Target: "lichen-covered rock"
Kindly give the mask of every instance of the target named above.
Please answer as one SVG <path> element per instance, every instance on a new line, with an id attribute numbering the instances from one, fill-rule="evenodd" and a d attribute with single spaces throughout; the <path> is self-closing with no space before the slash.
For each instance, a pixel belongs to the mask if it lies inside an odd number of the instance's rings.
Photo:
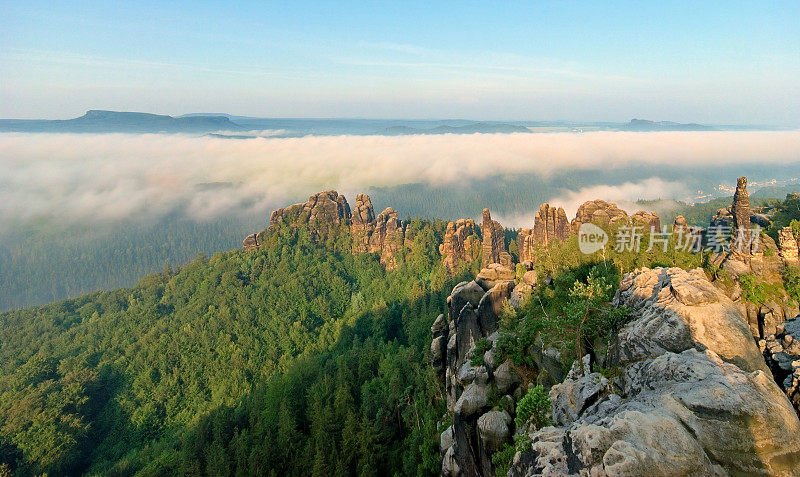
<path id="1" fill-rule="evenodd" d="M 786 321 L 778 326 L 775 333 L 759 341 L 759 347 L 764 355 L 765 361 L 770 368 L 778 385 L 786 394 L 798 415 L 800 417 L 800 316 Z"/>
<path id="2" fill-rule="evenodd" d="M 791 405 L 771 377 L 753 358 L 753 340 L 747 340 L 747 325 L 728 299 L 721 295 L 699 272 L 688 272 L 678 269 L 638 270 L 625 276 L 616 303 L 632 309 L 634 318 L 617 336 L 617 349 L 626 351 L 611 355 L 619 376 L 610 381 L 584 367 L 576 366 L 564 382 L 551 390 L 558 427 L 548 427 L 532 434 L 532 446 L 515 456 L 511 476 L 552 475 L 797 475 L 800 464 L 800 423 Z"/>
<path id="3" fill-rule="evenodd" d="M 506 360 L 494 371 L 494 380 L 499 394 L 508 394 L 513 391 L 520 382 L 520 376 L 513 368 L 510 361 Z"/>

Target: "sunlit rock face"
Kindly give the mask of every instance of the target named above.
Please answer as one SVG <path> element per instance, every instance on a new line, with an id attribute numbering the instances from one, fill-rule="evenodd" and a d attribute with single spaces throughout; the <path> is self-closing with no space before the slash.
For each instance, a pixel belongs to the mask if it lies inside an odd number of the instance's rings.
<path id="1" fill-rule="evenodd" d="M 480 254 L 481 243 L 478 237 L 479 229 L 472 219 L 461 219 L 454 222 L 449 222 L 446 229 L 442 244 L 438 247 L 444 264 L 450 271 L 454 270 L 459 262 L 463 262 L 470 263 L 477 258 Z"/>
<path id="2" fill-rule="evenodd" d="M 484 268 L 493 263 L 498 263 L 510 267 L 513 263 L 512 257 L 507 253 L 505 245 L 505 233 L 504 229 L 500 223 L 492 219 L 488 209 L 483 209 L 481 229 L 482 235 L 482 264 Z"/>
<path id="3" fill-rule="evenodd" d="M 570 225 L 565 212 L 563 208 L 559 208 L 551 207 L 548 203 L 544 203 L 540 207 L 535 216 L 533 229 L 523 229 L 518 233 L 517 244 L 521 263 L 527 261 L 531 262 L 535 261 L 535 251 L 536 247 L 547 247 L 555 241 L 563 242 L 567 239 L 571 232 Z"/>
<path id="4" fill-rule="evenodd" d="M 701 270 L 688 271 L 658 268 L 638 270 L 624 276 L 614 304 L 632 309 L 632 320 L 617 334 L 605 366 L 617 370 L 611 379 L 591 370 L 587 360 L 575 364 L 564 382 L 551 388 L 554 426 L 531 433 L 531 445 L 515 456 L 510 476 L 554 475 L 796 475 L 800 466 L 800 422 L 784 392 L 777 386 L 749 332 L 746 321 L 734 303 L 709 282 Z"/>
<path id="5" fill-rule="evenodd" d="M 629 223 L 629 218 L 627 212 L 619 208 L 616 204 L 598 199 L 599 200 L 589 201 L 584 203 L 577 209 L 576 216 L 571 222 L 572 232 L 577 234 L 581 224 L 588 223 L 603 225 L 607 224 L 612 225 L 620 223 Z"/>
<path id="6" fill-rule="evenodd" d="M 397 254 L 404 246 L 404 228 L 397 212 L 389 207 L 376 216 L 370 197 L 364 194 L 357 195 L 355 207 L 352 211 L 345 197 L 334 191 L 324 191 L 311 196 L 307 202 L 293 205 L 275 210 L 270 217 L 269 231 L 273 232 L 282 227 L 289 227 L 295 229 L 306 227 L 313 240 L 322 240 L 348 229 L 351 235 L 353 253 L 378 253 L 382 264 L 389 270 L 397 267 Z M 247 236 L 243 242 L 243 248 L 248 251 L 259 247 L 266 238 L 264 232 Z"/>

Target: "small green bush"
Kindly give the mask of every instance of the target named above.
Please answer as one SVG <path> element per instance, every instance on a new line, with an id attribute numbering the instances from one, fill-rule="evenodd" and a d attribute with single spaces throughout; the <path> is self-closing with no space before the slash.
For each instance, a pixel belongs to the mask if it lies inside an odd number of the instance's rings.
<path id="1" fill-rule="evenodd" d="M 475 347 L 473 356 L 470 361 L 472 366 L 480 366 L 484 364 L 483 357 L 486 351 L 490 350 L 492 348 L 492 344 L 484 337 L 479 340 L 475 343 Z"/>
<path id="2" fill-rule="evenodd" d="M 517 405 L 515 422 L 518 427 L 524 426 L 530 419 L 535 429 L 539 429 L 552 423 L 549 416 L 552 410 L 550 399 L 548 394 L 542 385 L 536 385 L 528 390 L 525 396 L 524 395 Z"/>

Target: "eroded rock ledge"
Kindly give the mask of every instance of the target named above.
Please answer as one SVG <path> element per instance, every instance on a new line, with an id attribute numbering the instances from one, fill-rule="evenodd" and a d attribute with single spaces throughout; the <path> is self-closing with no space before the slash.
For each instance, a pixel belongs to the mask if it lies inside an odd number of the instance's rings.
<path id="1" fill-rule="evenodd" d="M 619 375 L 611 380 L 577 363 L 563 383 L 551 387 L 554 425 L 533 433 L 530 448 L 516 454 L 510 476 L 556 475 L 797 475 L 800 464 L 800 422 L 784 392 L 777 386 L 749 332 L 744 316 L 734 303 L 711 284 L 700 270 L 690 271 L 660 268 L 638 270 L 625 276 L 614 302 L 632 308 L 635 317 L 619 332 L 606 366 L 616 367 Z"/>

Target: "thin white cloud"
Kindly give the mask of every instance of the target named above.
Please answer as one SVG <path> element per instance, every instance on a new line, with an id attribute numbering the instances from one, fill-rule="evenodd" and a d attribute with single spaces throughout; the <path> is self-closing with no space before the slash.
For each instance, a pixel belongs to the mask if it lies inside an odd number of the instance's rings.
<path id="1" fill-rule="evenodd" d="M 681 197 L 691 192 L 682 182 L 665 181 L 657 177 L 652 177 L 639 182 L 627 182 L 620 185 L 599 185 L 583 188 L 577 191 L 571 191 L 559 196 L 550 199 L 549 203 L 554 206 L 564 207 L 565 211 L 570 218 L 574 216 L 579 206 L 585 202 L 596 199 L 601 199 L 615 203 L 618 207 L 631 213 L 642 210 L 642 206 L 635 204 L 639 200 L 651 200 L 655 199 Z"/>
<path id="2" fill-rule="evenodd" d="M 544 176 L 557 171 L 599 168 L 611 169 L 640 164 L 693 168 L 713 166 L 731 168 L 739 164 L 780 164 L 800 161 L 800 131 L 776 132 L 684 132 L 638 133 L 600 132 L 577 134 L 505 134 L 386 136 L 313 136 L 298 138 L 268 138 L 238 139 L 179 135 L 75 134 L 0 134 L 0 224 L 48 215 L 69 220 L 127 219 L 177 213 L 196 218 L 211 218 L 241 210 L 266 210 L 287 204 L 287 200 L 320 190 L 363 191 L 371 187 L 387 187 L 411 183 L 445 184 L 498 175 L 534 173 Z M 584 190 L 552 199 L 572 212 L 583 199 L 631 200 L 661 197 L 684 193 L 677 185 L 654 178 L 642 183 Z"/>

